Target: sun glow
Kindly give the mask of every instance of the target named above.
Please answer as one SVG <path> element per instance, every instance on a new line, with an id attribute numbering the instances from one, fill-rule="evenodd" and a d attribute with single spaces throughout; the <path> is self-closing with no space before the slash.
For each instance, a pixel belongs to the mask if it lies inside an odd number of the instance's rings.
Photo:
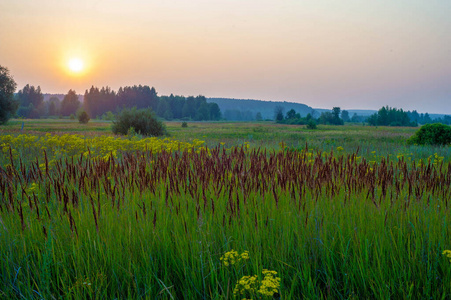
<path id="1" fill-rule="evenodd" d="M 73 72 L 75 73 L 79 73 L 79 72 L 83 71 L 84 67 L 84 62 L 79 58 L 73 58 L 69 60 L 68 65 L 69 69 Z"/>

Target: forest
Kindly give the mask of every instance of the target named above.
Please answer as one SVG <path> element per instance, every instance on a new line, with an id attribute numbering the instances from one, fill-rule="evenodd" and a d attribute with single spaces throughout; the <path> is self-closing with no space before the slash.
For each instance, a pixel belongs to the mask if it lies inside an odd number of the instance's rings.
<path id="1" fill-rule="evenodd" d="M 274 120 L 278 123 L 297 125 L 315 124 L 334 125 L 342 125 L 346 123 L 366 123 L 372 126 L 415 126 L 434 123 L 451 124 L 451 115 L 431 115 L 427 113 L 419 113 L 415 110 L 411 111 L 384 106 L 370 116 L 358 115 L 355 111 L 351 117 L 349 111 L 334 106 L 330 111 L 322 109 L 320 112 L 306 105 L 298 103 L 218 98 L 207 98 L 201 95 L 188 97 L 177 95 L 159 96 L 155 88 L 144 85 L 139 85 L 120 87 L 117 92 L 108 87 L 97 88 L 93 86 L 81 96 L 71 89 L 66 95 L 55 95 L 43 94 L 40 88 L 28 84 L 16 93 L 15 98 L 18 103 L 17 117 L 33 119 L 51 117 L 73 117 L 81 111 L 86 111 L 91 118 L 113 120 L 120 110 L 127 108 L 151 108 L 157 116 L 165 120 L 200 121 L 216 121 L 220 120 L 239 121 L 253 121 Z"/>
<path id="2" fill-rule="evenodd" d="M 206 99 L 203 95 L 186 97 L 172 95 L 166 96 L 158 96 L 155 88 L 144 85 L 139 85 L 120 87 L 117 92 L 108 87 L 104 87 L 100 88 L 92 86 L 89 90 L 86 90 L 82 98 L 75 91 L 71 90 L 65 95 L 62 100 L 56 95 L 51 96 L 46 102 L 40 87 L 29 86 L 28 84 L 16 94 L 16 98 L 19 103 L 19 108 L 17 112 L 17 117 L 30 118 L 55 117 L 66 117 L 73 116 L 80 110 L 84 110 L 89 114 L 91 118 L 111 118 L 123 108 L 151 108 L 158 116 L 167 120 L 177 119 L 182 120 L 194 120 L 198 121 L 221 120 L 221 112 L 217 103 L 207 103 Z"/>

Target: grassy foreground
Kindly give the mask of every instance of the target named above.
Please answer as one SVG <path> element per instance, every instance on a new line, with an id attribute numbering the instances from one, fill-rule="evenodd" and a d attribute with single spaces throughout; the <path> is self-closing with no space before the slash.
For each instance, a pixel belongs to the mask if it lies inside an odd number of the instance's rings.
<path id="1" fill-rule="evenodd" d="M 67 145 L 76 145 L 67 153 L 63 144 L 51 149 L 45 142 L 55 137 L 36 134 L 20 138 L 14 135 L 14 128 L 3 134 L 4 144 L 0 153 L 0 298 L 11 299 L 300 299 L 448 299 L 451 295 L 451 264 L 442 252 L 451 248 L 450 232 L 451 168 L 448 148 L 410 147 L 412 155 L 400 155 L 406 129 L 363 128 L 359 131 L 349 126 L 349 141 L 339 133 L 344 128 L 326 128 L 318 132 L 306 132 L 289 126 L 281 127 L 279 136 L 274 125 L 256 124 L 232 124 L 224 145 L 208 135 L 224 136 L 220 129 L 224 124 L 191 124 L 186 132 L 173 123 L 167 126 L 174 140 L 164 142 L 160 138 L 148 142 L 156 147 L 145 146 L 140 138 L 119 140 L 99 136 L 95 131 L 85 136 L 65 137 Z M 308 141 L 287 138 L 291 134 L 316 136 Z M 386 137 L 386 149 L 369 137 Z M 251 140 L 240 137 L 254 128 L 259 128 Z M 7 133 L 12 133 L 12 139 L 5 143 Z M 194 136 L 207 142 L 193 142 Z M 322 135 L 333 144 L 319 140 Z"/>

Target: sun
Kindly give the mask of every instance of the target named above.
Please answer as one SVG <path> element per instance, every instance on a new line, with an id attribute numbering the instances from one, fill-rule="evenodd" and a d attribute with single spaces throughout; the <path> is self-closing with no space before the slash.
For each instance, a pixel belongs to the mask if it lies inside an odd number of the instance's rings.
<path id="1" fill-rule="evenodd" d="M 79 73 L 79 72 L 83 71 L 84 67 L 84 61 L 79 58 L 71 58 L 68 62 L 68 66 L 71 71 L 75 73 Z"/>

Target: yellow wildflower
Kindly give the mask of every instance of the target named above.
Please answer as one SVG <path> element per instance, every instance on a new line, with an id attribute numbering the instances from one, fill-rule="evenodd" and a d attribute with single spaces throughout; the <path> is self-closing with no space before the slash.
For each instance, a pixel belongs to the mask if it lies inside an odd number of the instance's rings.
<path id="1" fill-rule="evenodd" d="M 451 263 L 451 250 L 445 250 L 441 253 L 446 256 L 450 261 Z"/>

